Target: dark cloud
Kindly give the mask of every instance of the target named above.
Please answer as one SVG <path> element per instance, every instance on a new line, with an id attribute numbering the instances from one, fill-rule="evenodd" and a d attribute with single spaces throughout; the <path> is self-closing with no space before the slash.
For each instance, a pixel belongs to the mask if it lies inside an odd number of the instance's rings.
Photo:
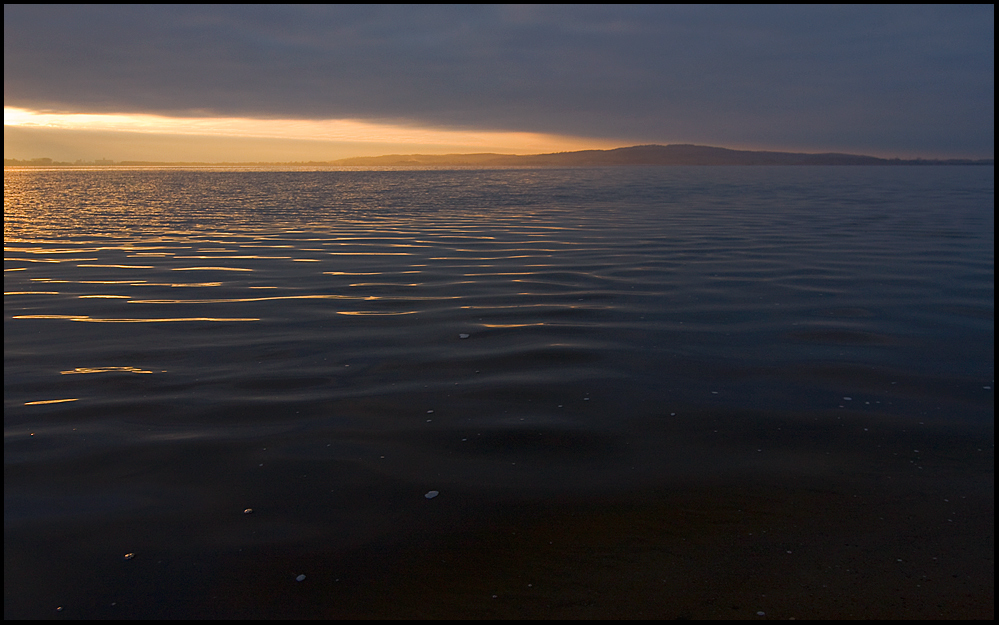
<path id="1" fill-rule="evenodd" d="M 402 120 L 437 126 L 560 133 L 644 142 L 694 142 L 720 145 L 864 151 L 892 154 L 992 156 L 994 152 L 994 6 L 960 7 L 667 7 L 651 6 L 459 7 L 437 6 L 292 7 L 280 6 L 4 6 L 4 105 L 67 111 Z"/>

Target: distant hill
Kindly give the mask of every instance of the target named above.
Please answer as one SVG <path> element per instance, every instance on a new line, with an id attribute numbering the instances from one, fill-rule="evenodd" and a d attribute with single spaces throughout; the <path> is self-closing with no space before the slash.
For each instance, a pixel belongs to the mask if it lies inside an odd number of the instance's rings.
<path id="1" fill-rule="evenodd" d="M 604 150 L 590 150 L 533 155 L 471 154 L 425 155 L 419 154 L 370 157 L 357 157 L 332 161 L 332 165 L 347 166 L 537 166 L 560 167 L 625 165 L 994 165 L 994 159 L 905 160 L 901 159 L 886 159 L 870 156 L 834 153 L 815 154 L 767 151 L 747 151 L 696 145 L 676 144 L 672 145 L 646 145 Z"/>
<path id="2" fill-rule="evenodd" d="M 277 165 L 395 167 L 416 166 L 529 167 L 564 167 L 650 165 L 654 166 L 715 165 L 915 165 L 994 165 L 994 159 L 887 159 L 870 156 L 835 153 L 816 154 L 769 151 L 750 151 L 685 144 L 669 145 L 645 145 L 603 150 L 589 150 L 530 155 L 509 155 L 490 153 L 434 155 L 419 154 L 358 157 L 322 162 L 229 162 L 223 163 L 131 161 L 55 162 L 47 158 L 39 158 L 28 160 L 4 159 L 4 166 L 55 166 L 78 165 L 159 166 L 272 166 Z"/>

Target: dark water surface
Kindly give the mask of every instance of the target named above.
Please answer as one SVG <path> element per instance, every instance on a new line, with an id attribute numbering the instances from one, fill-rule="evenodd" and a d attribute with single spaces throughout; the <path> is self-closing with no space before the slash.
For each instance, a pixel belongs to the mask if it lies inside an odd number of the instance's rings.
<path id="1" fill-rule="evenodd" d="M 687 617 L 976 615 L 993 610 L 994 172 L 992 167 L 660 168 L 547 170 L 278 171 L 262 170 L 4 170 L 4 617 L 552 616 Z M 812 556 L 790 563 L 809 544 Z"/>

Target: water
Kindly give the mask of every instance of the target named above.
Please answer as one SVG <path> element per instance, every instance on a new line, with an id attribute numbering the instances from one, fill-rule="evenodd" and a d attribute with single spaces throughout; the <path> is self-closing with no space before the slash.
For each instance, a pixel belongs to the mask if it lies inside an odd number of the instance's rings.
<path id="1" fill-rule="evenodd" d="M 851 493 L 893 478 L 935 501 L 950 492 L 981 503 L 971 518 L 991 528 L 994 380 L 994 173 L 991 167 L 641 168 L 362 171 L 233 169 L 5 170 L 4 427 L 5 617 L 83 616 L 343 616 L 328 593 L 354 576 L 355 614 L 367 615 L 406 594 L 410 581 L 364 606 L 356 596 L 387 568 L 421 575 L 429 569 L 411 551 L 453 549 L 461 567 L 474 568 L 454 536 L 484 536 L 555 513 L 558 525 L 605 507 L 646 506 L 681 490 L 703 502 L 750 492 L 755 484 L 819 483 Z M 548 616 L 542 606 L 517 613 L 484 610 L 452 581 L 435 591 L 453 606 L 442 615 Z M 528 565 L 540 550 L 531 547 L 518 562 Z M 389 562 L 363 568 L 378 553 Z M 251 581 L 233 571 L 259 571 Z"/>

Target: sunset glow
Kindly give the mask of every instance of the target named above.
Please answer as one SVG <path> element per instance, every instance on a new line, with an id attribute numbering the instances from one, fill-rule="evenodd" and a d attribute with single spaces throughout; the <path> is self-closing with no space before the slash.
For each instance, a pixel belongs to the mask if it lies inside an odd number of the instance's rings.
<path id="1" fill-rule="evenodd" d="M 348 119 L 311 120 L 305 119 L 258 119 L 231 117 L 172 117 L 150 114 L 124 114 L 50 113 L 11 107 L 4 107 L 4 125 L 13 127 L 64 130 L 141 133 L 184 136 L 274 139 L 325 142 L 457 146 L 470 150 L 527 153 L 609 148 L 618 145 L 607 141 L 538 133 L 440 129 Z"/>

